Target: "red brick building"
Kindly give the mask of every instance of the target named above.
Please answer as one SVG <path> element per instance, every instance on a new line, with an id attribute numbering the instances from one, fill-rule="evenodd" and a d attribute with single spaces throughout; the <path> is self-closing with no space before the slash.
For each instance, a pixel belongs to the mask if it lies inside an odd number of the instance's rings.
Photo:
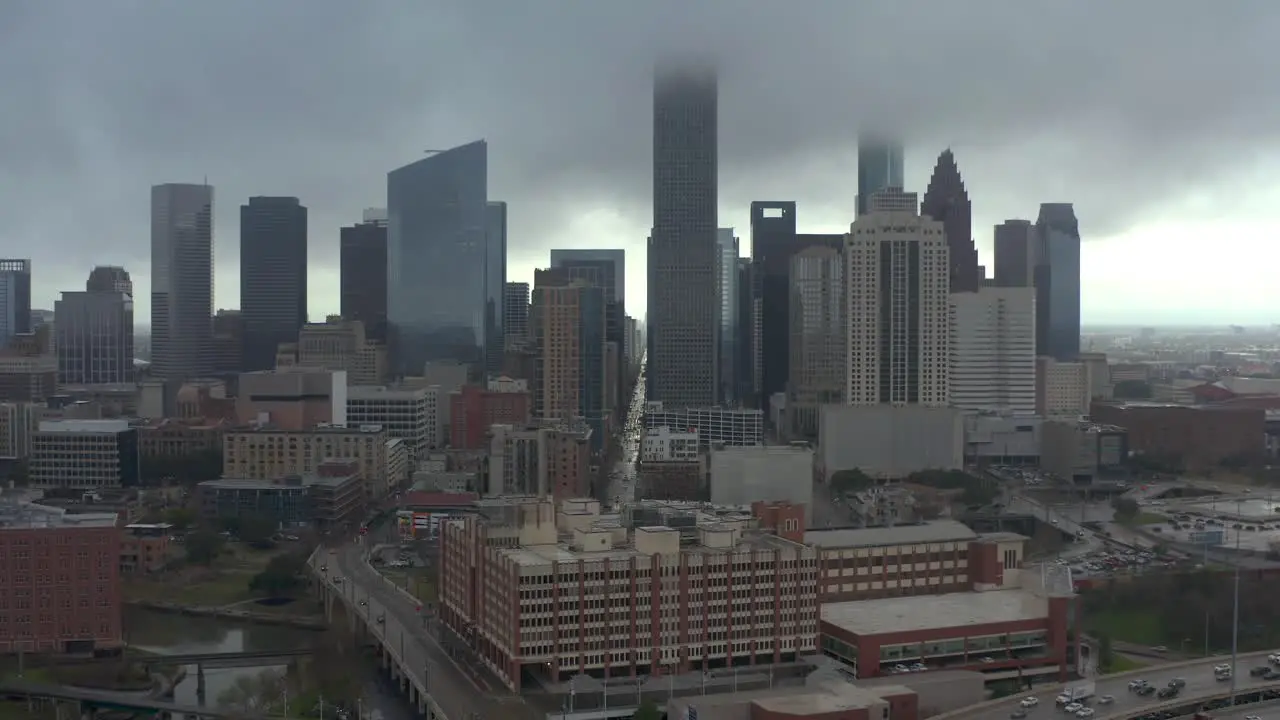
<path id="1" fill-rule="evenodd" d="M 467 385 L 450 396 L 450 446 L 455 449 L 480 449 L 486 447 L 489 428 L 495 424 L 508 424 L 519 427 L 528 423 L 531 410 L 531 398 L 526 381 L 502 377 L 490 382 L 486 387 Z"/>
<path id="2" fill-rule="evenodd" d="M 1201 468 L 1219 465 L 1224 460 L 1255 460 L 1263 457 L 1265 449 L 1265 410 L 1259 407 L 1239 407 L 1232 405 L 1190 406 L 1144 402 L 1112 403 L 1094 402 L 1091 409 L 1091 419 L 1096 422 L 1125 428 L 1129 435 L 1129 447 L 1131 451 L 1167 461 L 1179 461 L 1188 468 Z"/>
<path id="3" fill-rule="evenodd" d="M 68 515 L 57 509 L 33 504 L 0 501 L 0 590 L 0 652 L 80 653 L 122 645 L 121 593 L 120 587 L 121 538 L 114 514 Z"/>

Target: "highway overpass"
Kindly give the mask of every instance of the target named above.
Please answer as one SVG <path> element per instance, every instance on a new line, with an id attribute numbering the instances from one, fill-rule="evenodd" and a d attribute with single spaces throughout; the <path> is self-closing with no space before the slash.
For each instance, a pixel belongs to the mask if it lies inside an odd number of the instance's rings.
<path id="1" fill-rule="evenodd" d="M 151 711 L 168 712 L 173 718 L 187 718 L 241 720 L 268 720 L 271 716 L 200 706 L 183 705 L 159 699 L 138 697 L 134 694 L 87 690 L 56 685 L 11 680 L 0 682 L 0 696 L 27 699 L 55 700 L 78 703 L 83 710 Z"/>
<path id="2" fill-rule="evenodd" d="M 1218 656 L 1204 659 L 1156 666 L 1135 671 L 1094 678 L 1097 696 L 1110 695 L 1115 699 L 1111 704 L 1094 704 L 1096 714 L 1092 720 L 1120 720 L 1152 712 L 1170 702 L 1153 697 L 1142 697 L 1128 691 L 1128 683 L 1135 679 L 1144 679 L 1161 688 L 1174 678 L 1183 678 L 1187 683 L 1175 705 L 1208 700 L 1229 690 L 1229 683 L 1217 681 L 1213 672 L 1214 665 L 1231 662 L 1230 656 Z M 1033 696 L 1039 699 L 1040 705 L 1030 711 L 1028 720 L 1060 717 L 1060 713 L 1054 706 L 1054 700 L 1064 685 L 1041 686 L 1020 695 L 982 703 L 935 716 L 934 720 L 1008 720 L 1023 698 Z M 1249 676 L 1250 668 L 1266 663 L 1267 652 L 1240 655 L 1235 672 L 1237 689 L 1241 691 L 1268 688 L 1280 689 L 1280 682 L 1263 680 Z"/>

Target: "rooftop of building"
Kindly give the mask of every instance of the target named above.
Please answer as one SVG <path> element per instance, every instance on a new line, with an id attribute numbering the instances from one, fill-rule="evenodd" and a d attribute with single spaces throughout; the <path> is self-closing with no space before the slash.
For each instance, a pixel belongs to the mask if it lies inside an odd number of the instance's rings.
<path id="1" fill-rule="evenodd" d="M 1227 404 L 1214 404 L 1192 405 L 1170 402 L 1125 400 L 1127 401 L 1098 401 L 1095 405 L 1108 407 L 1123 411 L 1134 410 L 1138 411 L 1146 410 L 1208 411 L 1222 411 L 1239 410 L 1243 408 Z"/>
<path id="2" fill-rule="evenodd" d="M 119 521 L 119 516 L 113 512 L 91 513 L 71 513 L 64 509 L 28 501 L 0 498 L 0 530 L 45 529 L 94 528 L 115 527 Z"/>
<path id="3" fill-rule="evenodd" d="M 223 478 L 205 481 L 198 484 L 199 487 L 214 489 L 239 489 L 270 490 L 286 488 L 338 487 L 357 477 L 356 475 L 326 475 L 306 474 L 288 476 L 271 480 L 236 478 Z"/>
<path id="4" fill-rule="evenodd" d="M 1048 599 L 1044 596 L 1022 588 L 978 592 L 966 592 L 828 603 L 821 606 L 821 621 L 856 636 L 885 634 L 1034 620 L 1048 617 Z"/>
<path id="5" fill-rule="evenodd" d="M 236 426 L 228 429 L 228 434 L 276 433 L 298 435 L 327 434 L 335 435 L 348 434 L 361 434 L 374 435 L 385 432 L 381 424 L 363 424 L 356 426 L 346 426 L 322 424 L 309 429 L 298 430 L 282 428 L 272 423 L 268 422 Z"/>
<path id="6" fill-rule="evenodd" d="M 679 709 L 687 709 L 695 706 L 699 709 L 739 705 L 746 706 L 753 705 L 769 712 L 791 717 L 822 716 L 881 704 L 885 697 L 913 694 L 913 690 L 901 684 L 882 684 L 874 686 L 859 686 L 839 679 L 816 682 L 811 682 L 798 686 L 783 686 L 724 693 L 705 693 L 694 698 L 678 698 L 672 703 Z"/>
<path id="7" fill-rule="evenodd" d="M 167 428 L 197 430 L 214 430 L 227 427 L 228 423 L 224 420 L 199 417 L 197 418 L 160 418 L 143 420 L 138 423 L 138 427 L 148 430 L 158 430 Z"/>
<path id="8" fill-rule="evenodd" d="M 723 443 L 712 443 L 712 454 L 722 456 L 731 455 L 754 456 L 758 457 L 769 456 L 811 456 L 814 452 L 812 447 L 807 442 L 795 442 L 784 445 L 727 445 Z"/>
<path id="9" fill-rule="evenodd" d="M 416 490 L 412 490 L 403 494 L 399 500 L 399 506 L 414 509 L 469 507 L 474 505 L 479 501 L 479 497 L 476 493 L 468 492 L 463 493 L 431 492 Z M 474 473 L 460 473 L 467 475 L 474 475 Z"/>
<path id="10" fill-rule="evenodd" d="M 440 385 L 431 385 L 408 387 L 377 385 L 353 385 L 348 387 L 348 399 L 403 399 L 407 400 L 423 398 L 440 389 Z"/>
<path id="11" fill-rule="evenodd" d="M 804 543 L 823 548 L 833 548 L 886 547 L 912 544 L 971 541 L 978 538 L 978 534 L 967 526 L 955 520 L 936 520 L 917 524 L 907 524 L 888 527 L 811 529 L 805 532 Z"/>
<path id="12" fill-rule="evenodd" d="M 65 420 L 44 420 L 39 423 L 39 432 L 64 433 L 85 433 L 114 434 L 129 430 L 132 426 L 128 419 L 73 419 Z"/>

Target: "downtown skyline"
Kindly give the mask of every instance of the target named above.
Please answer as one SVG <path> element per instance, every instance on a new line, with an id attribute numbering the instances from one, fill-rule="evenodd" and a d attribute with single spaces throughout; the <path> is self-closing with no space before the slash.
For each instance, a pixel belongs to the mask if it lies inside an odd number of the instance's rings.
<path id="1" fill-rule="evenodd" d="M 135 66 L 134 48 L 161 50 L 147 43 L 242 45 L 294 16 L 287 7 L 262 13 L 256 29 L 237 27 L 234 3 L 197 13 L 176 9 L 139 13 L 135 26 L 146 36 L 72 38 L 101 57 L 83 88 L 51 76 L 61 61 L 21 42 L 5 45 L 4 56 L 31 70 L 20 80 L 43 84 L 46 99 L 75 103 L 77 123 L 47 121 L 50 102 L 21 103 L 16 125 L 0 126 L 0 140 L 16 147 L 0 174 L 0 210 L 13 219 L 0 240 L 32 251 L 34 304 L 48 308 L 59 290 L 76 287 L 94 264 L 123 264 L 139 281 L 139 317 L 149 317 L 145 190 L 154 183 L 207 181 L 219 190 L 215 213 L 216 307 L 239 306 L 237 206 L 256 194 L 295 196 L 310 208 L 310 317 L 337 311 L 337 230 L 358 220 L 362 208 L 381 205 L 386 171 L 417 160 L 425 147 L 449 147 L 484 138 L 491 144 L 490 194 L 510 202 L 509 279 L 529 281 L 551 247 L 616 247 L 629 251 L 628 308 L 645 307 L 643 246 L 651 216 L 648 194 L 648 77 L 654 56 L 700 44 L 682 32 L 661 43 L 657 9 L 618 9 L 589 18 L 564 6 L 549 7 L 542 22 L 585 39 L 564 44 L 596 62 L 568 64 L 558 51 L 530 47 L 520 67 L 479 63 L 451 84 L 432 76 L 368 82 L 385 63 L 403 67 L 421 44 L 444 52 L 442 43 L 405 43 L 415 18 L 352 11 L 320 2 L 308 16 L 303 33 L 323 38 L 340 30 L 351 42 L 324 45 L 355 48 L 376 36 L 387 50 L 380 60 L 345 51 L 327 62 L 285 64 L 269 50 L 194 77 L 181 68 L 213 52 L 205 49 L 144 73 Z M 1009 218 L 1032 218 L 1040 202 L 1072 202 L 1081 221 L 1084 322 L 1267 322 L 1269 306 L 1280 301 L 1264 273 L 1280 253 L 1259 240 L 1280 231 L 1275 191 L 1260 181 L 1280 156 L 1271 133 L 1272 95 L 1257 92 L 1246 72 L 1225 73 L 1194 97 L 1173 97 L 1144 64 L 1125 73 L 1097 73 L 1099 67 L 1124 66 L 1134 28 L 1145 27 L 1143 53 L 1160 77 L 1197 77 L 1218 67 L 1249 68 L 1275 12 L 1259 5 L 1228 19 L 1193 7 L 1153 35 L 1138 10 L 1113 10 L 1105 24 L 1082 10 L 999 12 L 995 4 L 977 3 L 954 15 L 921 17 L 906 7 L 867 9 L 855 24 L 832 3 L 799 20 L 814 51 L 831 53 L 838 71 L 799 67 L 783 37 L 758 56 L 724 64 L 718 224 L 744 235 L 751 200 L 796 200 L 802 233 L 844 233 L 855 215 L 857 126 L 866 107 L 901 113 L 905 187 L 923 193 L 937 152 L 952 147 L 973 203 L 973 229 L 982 264 L 991 267 L 991 227 Z M 1004 44 L 999 64 L 975 54 L 945 89 L 921 82 L 913 66 L 933 72 L 958 41 L 938 36 L 943 28 L 963 22 L 965 43 L 1049 22 L 1064 29 L 1089 25 L 1089 52 L 1059 53 Z M 1175 286 L 1208 237 L 1240 237 L 1238 253 L 1251 255 L 1229 280 L 1197 279 L 1203 292 L 1187 295 Z M 514 42 L 530 19 L 518 11 L 496 19 L 475 5 L 445 3 L 444 14 L 459 38 L 480 37 L 481 28 Z M 686 12 L 751 39 L 774 24 L 776 9 L 716 2 Z M 878 47 L 869 39 L 908 27 L 920 38 L 917 62 L 872 67 L 858 60 Z M 122 78 L 137 76 L 158 89 L 185 87 L 184 101 L 152 109 Z M 32 38 L 64 19 L 42 3 L 14 18 Z M 284 72 L 292 91 L 260 99 L 262 68 Z M 1182 58 L 1187 36 L 1213 37 L 1213 52 Z M 340 96 L 343 107 L 320 113 L 305 98 Z M 398 100 L 374 117 L 361 109 L 393 93 Z M 1053 93 L 1036 93 L 1030 79 L 1052 83 Z M 469 88 L 485 88 L 483 103 L 472 103 Z M 289 56 L 311 58 L 314 52 L 298 45 Z M 706 44 L 710 53 L 724 56 L 719 40 Z M 787 74 L 813 82 L 778 83 Z M 1071 61 L 1033 62 L 1057 54 Z M 216 113 L 204 98 L 219 98 Z"/>

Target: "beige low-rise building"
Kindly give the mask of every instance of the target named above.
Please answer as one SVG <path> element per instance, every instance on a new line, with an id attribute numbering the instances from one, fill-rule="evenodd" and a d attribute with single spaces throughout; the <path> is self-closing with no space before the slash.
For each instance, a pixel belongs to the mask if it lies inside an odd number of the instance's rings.
<path id="1" fill-rule="evenodd" d="M 232 429 L 225 434 L 223 450 L 223 473 L 225 477 L 271 480 L 289 476 L 311 474 L 324 460 L 339 459 L 355 461 L 369 497 L 378 499 L 406 482 L 410 469 L 408 449 L 402 440 L 388 437 L 387 431 L 380 426 L 341 427 L 323 426 L 308 430 L 287 430 L 269 426 Z"/>
<path id="2" fill-rule="evenodd" d="M 356 320 L 346 320 L 338 316 L 329 316 L 324 323 L 307 323 L 300 329 L 298 341 L 281 345 L 277 353 L 277 368 L 295 367 L 346 371 L 350 385 L 378 385 L 386 382 L 388 363 L 386 347 L 367 338 L 363 322 Z"/>

